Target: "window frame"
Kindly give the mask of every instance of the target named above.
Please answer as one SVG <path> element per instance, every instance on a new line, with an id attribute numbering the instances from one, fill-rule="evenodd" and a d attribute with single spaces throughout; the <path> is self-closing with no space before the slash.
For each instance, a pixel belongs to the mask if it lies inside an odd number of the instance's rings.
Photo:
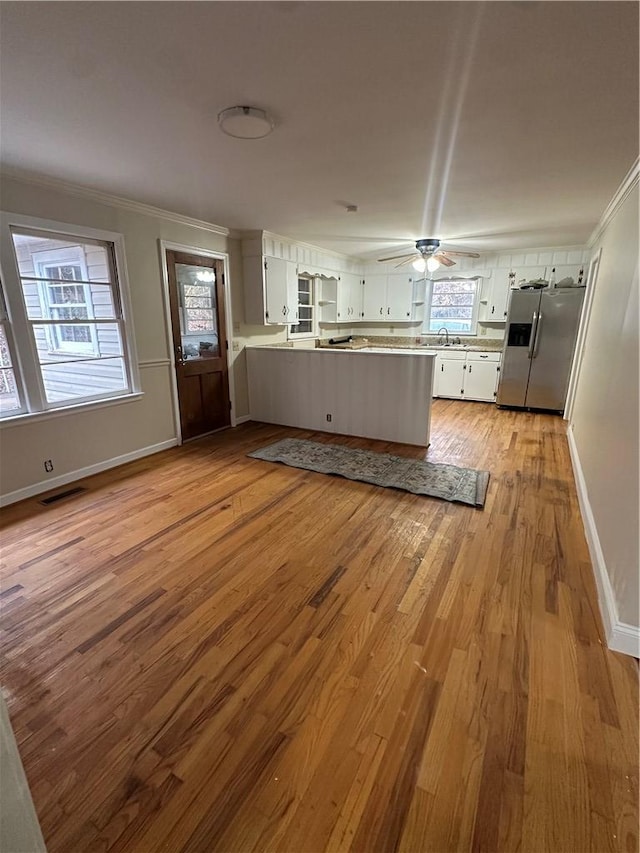
<path id="1" fill-rule="evenodd" d="M 0 414 L 0 425 L 23 419 L 85 408 L 140 397 L 141 389 L 123 234 L 114 232 L 2 211 L 0 215 L 0 276 L 6 308 L 6 318 L 3 323 L 12 355 L 12 364 L 21 396 L 22 409 Z M 42 232 L 44 237 L 91 242 L 105 243 L 116 316 L 110 322 L 118 325 L 122 344 L 122 356 L 128 388 L 115 391 L 51 402 L 47 400 L 33 327 L 39 321 L 28 317 L 22 290 L 21 276 L 12 236 L 12 229 L 22 232 Z M 95 321 L 88 317 L 88 325 Z M 92 357 L 88 353 L 83 360 Z"/>
<path id="2" fill-rule="evenodd" d="M 10 369 L 13 373 L 14 382 L 19 406 L 2 414 L 0 411 L 0 421 L 19 416 L 24 415 L 26 411 L 26 401 L 22 379 L 21 372 L 19 368 L 18 353 L 16 348 L 5 299 L 4 288 L 0 278 L 0 327 L 4 333 L 6 343 L 10 361 L 10 364 L 6 367 L 2 365 L 2 369 Z"/>
<path id="3" fill-rule="evenodd" d="M 460 337 L 471 337 L 477 335 L 477 330 L 481 296 L 481 283 L 477 278 L 454 276 L 427 280 L 427 284 L 425 300 L 425 314 L 422 329 L 422 333 L 426 335 L 437 335 L 439 332 L 431 330 L 431 313 L 433 294 L 433 288 L 434 284 L 447 283 L 454 283 L 473 282 L 475 285 L 475 291 L 472 309 L 471 326 L 470 331 L 449 331 L 449 336 Z"/>

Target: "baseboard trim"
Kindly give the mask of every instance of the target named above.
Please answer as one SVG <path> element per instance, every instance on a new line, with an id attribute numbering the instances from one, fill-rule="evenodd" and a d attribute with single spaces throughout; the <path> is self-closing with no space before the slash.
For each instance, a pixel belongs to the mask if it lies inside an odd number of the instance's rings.
<path id="1" fill-rule="evenodd" d="M 150 446 L 79 469 L 61 475 L 0 496 L 0 507 L 8 505 L 23 500 L 95 474 L 162 451 L 178 444 L 177 438 L 173 438 Z"/>
<path id="2" fill-rule="evenodd" d="M 235 421 L 234 426 L 238 426 L 239 425 L 247 422 L 251 420 L 251 416 L 249 415 L 245 415 L 243 416 L 239 416 L 235 418 Z"/>
<path id="3" fill-rule="evenodd" d="M 577 493 L 589 551 L 591 558 L 598 595 L 598 601 L 604 627 L 607 645 L 611 649 L 640 659 L 640 628 L 620 621 L 614 594 L 606 567 L 606 564 L 589 499 L 585 481 L 571 424 L 567 431 L 567 436 L 571 460 L 577 489 Z"/>

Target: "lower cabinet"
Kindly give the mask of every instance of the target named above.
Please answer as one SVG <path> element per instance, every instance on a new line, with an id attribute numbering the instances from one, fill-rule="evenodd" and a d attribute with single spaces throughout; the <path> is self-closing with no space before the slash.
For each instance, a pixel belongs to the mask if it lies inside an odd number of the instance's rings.
<path id="1" fill-rule="evenodd" d="M 435 396 L 459 398 L 463 396 L 464 377 L 466 364 L 466 353 L 462 352 L 453 352 L 445 354 L 439 353 L 436 361 L 435 380 Z"/>
<path id="2" fill-rule="evenodd" d="M 501 354 L 497 352 L 468 352 L 438 352 L 435 369 L 434 396 L 450 398 L 494 402 L 499 376 Z"/>

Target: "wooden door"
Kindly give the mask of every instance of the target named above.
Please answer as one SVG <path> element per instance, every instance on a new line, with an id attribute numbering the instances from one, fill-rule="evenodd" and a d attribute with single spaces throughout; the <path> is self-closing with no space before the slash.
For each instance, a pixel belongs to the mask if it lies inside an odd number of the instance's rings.
<path id="1" fill-rule="evenodd" d="M 183 252 L 168 250 L 166 254 L 168 274 L 170 306 L 182 439 L 188 440 L 230 425 L 230 403 L 228 377 L 226 328 L 225 321 L 223 264 L 221 260 Z"/>

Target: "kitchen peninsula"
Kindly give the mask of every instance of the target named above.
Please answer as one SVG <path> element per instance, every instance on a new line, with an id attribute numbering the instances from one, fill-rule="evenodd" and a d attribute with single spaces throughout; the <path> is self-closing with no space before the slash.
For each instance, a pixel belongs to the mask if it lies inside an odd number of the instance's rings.
<path id="1" fill-rule="evenodd" d="M 427 349 L 383 350 L 377 348 L 345 349 L 322 347 L 303 349 L 275 345 L 246 347 L 251 420 L 423 446 L 429 443 L 435 353 Z"/>

